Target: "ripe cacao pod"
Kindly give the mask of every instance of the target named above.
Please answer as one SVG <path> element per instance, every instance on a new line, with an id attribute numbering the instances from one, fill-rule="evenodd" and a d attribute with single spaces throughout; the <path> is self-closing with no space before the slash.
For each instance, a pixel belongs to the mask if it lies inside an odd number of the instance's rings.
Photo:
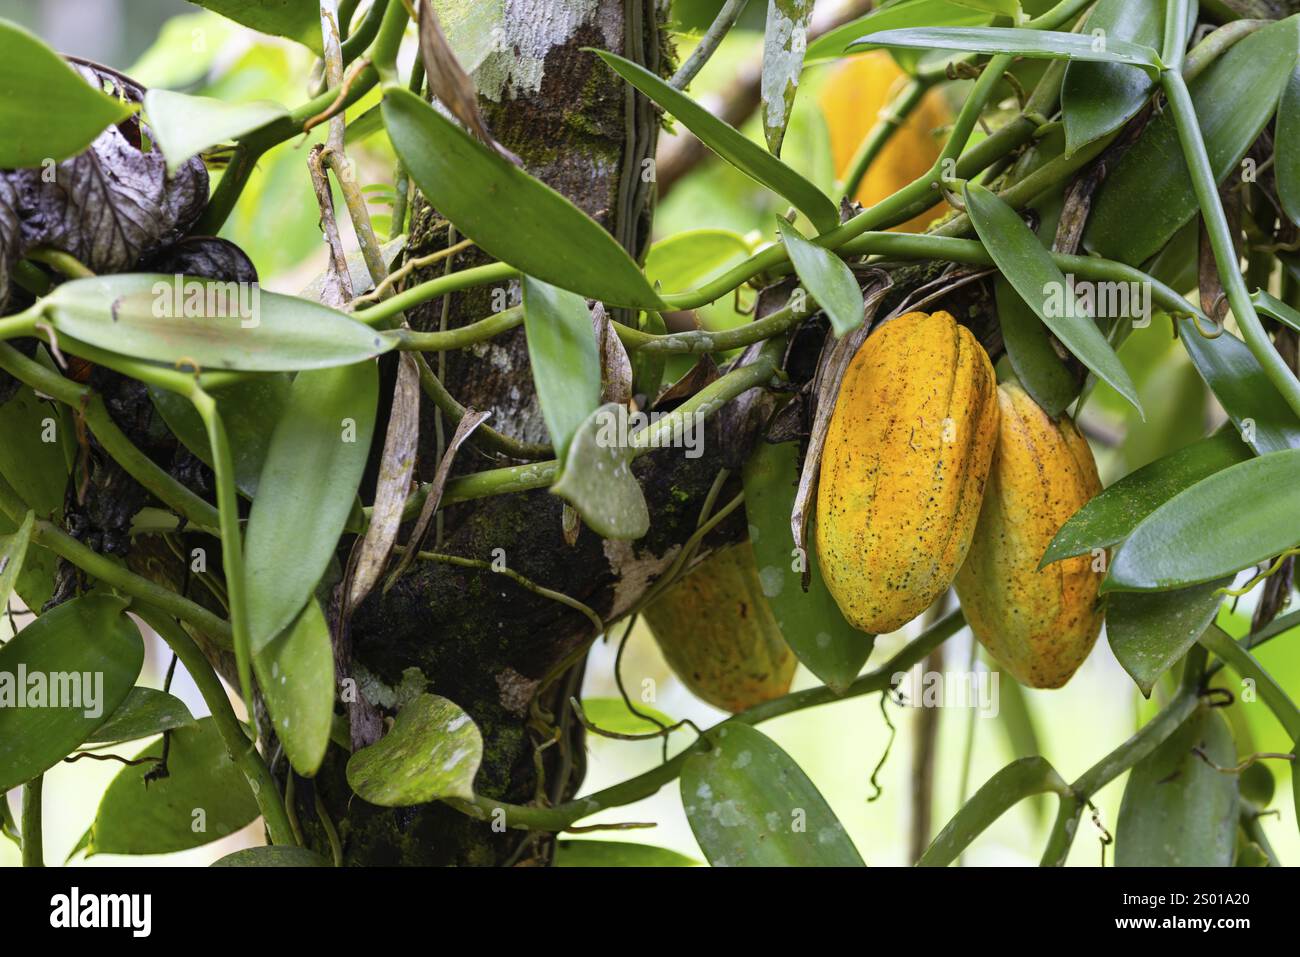
<path id="1" fill-rule="evenodd" d="M 873 331 L 851 361 L 840 388 L 826 438 L 817 498 L 816 544 L 823 577 L 843 614 L 856 627 L 871 634 L 895 631 L 927 608 L 947 589 L 966 554 L 975 526 L 997 434 L 996 382 L 990 360 L 972 334 L 945 312 L 906 314 Z"/>
<path id="2" fill-rule="evenodd" d="M 827 125 L 836 177 L 844 177 L 858 148 L 885 111 L 905 76 L 888 51 L 878 50 L 848 59 L 833 67 L 818 97 Z M 926 94 L 919 105 L 890 138 L 868 169 L 853 198 L 867 207 L 880 202 L 928 171 L 940 154 L 940 141 L 934 133 L 951 122 L 951 115 L 941 91 L 935 89 Z M 936 208 L 894 228 L 899 231 L 919 232 L 942 211 Z"/>
<path id="3" fill-rule="evenodd" d="M 784 695 L 789 689 L 797 661 L 784 639 L 764 595 L 751 544 L 746 541 L 711 556 L 666 590 L 645 609 L 644 616 L 669 666 L 695 695 L 721 709 L 737 713 L 766 700 Z"/>
<path id="4" fill-rule="evenodd" d="M 999 388 L 1000 424 L 994 461 L 971 548 L 954 584 L 971 630 L 997 662 L 1020 683 L 1036 688 L 1061 688 L 1087 656 L 1097 638 L 1103 617 L 1098 588 L 1103 574 L 1092 570 L 1092 556 L 1084 555 L 1038 567 L 1049 544 L 1064 522 L 1102 489 L 1091 450 L 1067 415 L 1055 423 L 1017 383 L 1006 383 Z"/>

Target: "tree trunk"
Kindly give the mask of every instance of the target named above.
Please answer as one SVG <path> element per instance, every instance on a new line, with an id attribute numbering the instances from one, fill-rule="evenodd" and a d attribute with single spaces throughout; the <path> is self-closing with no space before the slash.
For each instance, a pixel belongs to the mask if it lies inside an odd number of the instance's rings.
<path id="1" fill-rule="evenodd" d="M 582 734 L 567 701 L 581 692 L 582 664 L 563 668 L 594 637 L 589 619 L 496 573 L 418 562 L 389 593 L 372 595 L 355 613 L 350 634 L 356 671 L 394 687 L 414 667 L 430 689 L 465 708 L 484 734 L 485 753 L 475 790 L 513 803 L 570 798 L 582 781 L 584 758 Z M 526 170 L 566 196 L 614 235 L 639 260 L 649 234 L 653 185 L 641 177 L 642 160 L 653 155 L 659 124 L 646 103 L 584 47 L 607 48 L 658 70 L 661 38 L 653 0 L 511 0 L 505 4 L 508 35 L 503 53 L 488 58 L 475 75 L 492 135 L 521 158 Z M 563 541 L 560 500 L 543 490 L 467 503 L 445 511 L 438 551 L 486 560 L 502 555 L 508 566 L 530 580 L 580 599 L 608 620 L 630 606 L 664 569 L 695 525 L 699 504 L 718 470 L 722 441 L 715 427 L 706 446 L 713 453 L 692 461 L 666 450 L 638 462 L 656 524 L 646 539 L 633 543 L 605 542 L 585 527 L 572 547 Z M 548 862 L 554 842 L 520 832 L 503 832 L 439 804 L 403 809 L 377 809 L 353 797 L 343 777 L 344 757 L 336 751 L 313 783 L 340 829 L 347 863 L 499 865 Z M 545 443 L 547 436 L 532 384 L 523 328 L 479 348 L 445 354 L 441 378 L 466 407 L 491 410 L 490 426 L 519 439 Z M 424 305 L 407 316 L 414 328 L 457 327 L 520 300 L 517 282 L 508 288 L 472 290 Z M 448 227 L 435 210 L 418 200 L 412 218 L 409 254 L 423 255 L 448 245 Z M 427 481 L 438 464 L 442 438 L 431 402 L 422 408 L 420 472 Z M 310 787 L 298 787 L 298 812 L 313 843 L 324 847 Z M 467 446 L 458 458 L 458 472 L 485 468 L 483 456 Z M 743 528 L 738 518 L 716 530 L 717 541 L 737 538 Z M 540 775 L 535 756 L 553 724 L 560 741 L 544 751 Z M 455 259 L 457 270 L 489 260 L 473 250 Z"/>

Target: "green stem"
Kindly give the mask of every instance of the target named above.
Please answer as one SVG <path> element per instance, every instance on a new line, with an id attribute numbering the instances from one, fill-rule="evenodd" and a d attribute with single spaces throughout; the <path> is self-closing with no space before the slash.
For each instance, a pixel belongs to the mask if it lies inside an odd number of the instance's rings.
<path id="1" fill-rule="evenodd" d="M 1188 18 L 1188 0 L 1166 0 L 1161 60 L 1167 69 L 1173 71 L 1180 71 L 1183 64 L 1186 47 L 1186 38 L 1184 32 Z"/>
<path id="2" fill-rule="evenodd" d="M 656 435 L 668 436 L 688 418 L 698 415 L 707 416 L 747 390 L 767 383 L 777 371 L 777 357 L 772 350 L 765 350 L 752 363 L 730 371 L 684 402 L 675 410 L 633 436 L 630 461 L 656 448 L 653 440 Z M 555 459 L 482 471 L 455 479 L 447 484 L 441 502 L 441 507 L 470 500 L 543 488 L 553 484 L 559 473 L 559 464 Z M 404 520 L 412 519 L 419 513 L 430 487 L 427 483 L 409 497 L 404 508 Z"/>
<path id="3" fill-rule="evenodd" d="M 1226 219 L 1191 97 L 1181 74 L 1168 70 L 1161 73 L 1161 80 L 1174 120 L 1216 262 L 1220 279 L 1247 346 L 1291 409 L 1300 415 L 1300 383 L 1274 348 L 1256 313 L 1241 273 L 1231 231 Z"/>
<path id="4" fill-rule="evenodd" d="M 1258 631 L 1248 634 L 1237 643 L 1244 650 L 1249 651 L 1263 644 L 1300 626 L 1300 611 L 1295 611 L 1277 618 Z M 1219 660 L 1213 663 L 1206 671 L 1206 680 L 1211 679 L 1226 664 L 1222 656 L 1218 656 Z"/>
<path id="5" fill-rule="evenodd" d="M 0 368 L 28 386 L 82 413 L 86 424 L 104 449 L 137 482 L 166 505 L 176 511 L 199 530 L 216 535 L 218 520 L 217 510 L 162 469 L 130 441 L 112 419 L 98 394 L 50 370 L 4 343 L 0 343 Z"/>
<path id="6" fill-rule="evenodd" d="M 374 0 L 362 21 L 354 32 L 347 36 L 343 41 L 341 50 L 345 66 L 355 59 L 367 48 L 378 32 L 386 11 L 388 0 Z M 341 29 L 346 25 L 341 23 Z"/>
<path id="7" fill-rule="evenodd" d="M 32 540 L 75 565 L 92 577 L 135 598 L 157 605 L 176 617 L 186 621 L 223 648 L 229 648 L 231 641 L 230 624 L 201 606 L 178 594 L 128 570 L 113 560 L 96 552 L 67 534 L 51 522 L 39 519 L 33 526 Z M 0 475 L 0 510 L 16 523 L 22 520 L 29 509 L 12 487 Z"/>
<path id="8" fill-rule="evenodd" d="M 1135 734 L 1077 779 L 1070 787 L 1072 797 L 1062 799 L 1058 815 L 1042 858 L 1043 866 L 1059 866 L 1065 863 L 1084 807 L 1099 790 L 1149 755 L 1190 717 L 1200 704 L 1196 687 L 1185 685 L 1161 711 Z"/>
<path id="9" fill-rule="evenodd" d="M 191 235 L 217 235 L 229 215 L 262 155 L 271 148 L 297 135 L 303 134 L 306 123 L 333 107 L 342 95 L 338 108 L 345 109 L 361 99 L 380 79 L 373 65 L 368 65 L 357 72 L 346 91 L 333 87 L 298 107 L 289 114 L 273 120 L 242 137 L 203 214 L 190 230 Z M 400 2 L 392 5 L 401 7 Z"/>
<path id="10" fill-rule="evenodd" d="M 1207 36 L 1185 56 L 1181 71 L 1184 81 L 1189 83 L 1228 49 L 1242 38 L 1277 21 L 1258 19 L 1243 19 L 1230 22 L 1218 28 Z"/>
<path id="11" fill-rule="evenodd" d="M 1242 678 L 1253 682 L 1262 699 L 1285 729 L 1288 735 L 1294 740 L 1300 739 L 1300 710 L 1281 687 L 1256 658 L 1217 625 L 1211 624 L 1199 639 L 1201 645 L 1222 660 Z"/>
<path id="12" fill-rule="evenodd" d="M 554 451 L 550 445 L 526 442 L 506 435 L 491 428 L 485 422 L 476 427 L 469 441 L 483 450 L 495 452 L 513 458 L 532 461 L 554 457 Z M 456 427 L 468 411 L 446 388 L 431 368 L 422 353 L 415 353 L 422 390 L 446 417 L 450 426 Z"/>
<path id="13" fill-rule="evenodd" d="M 27 251 L 26 255 L 28 259 L 46 264 L 68 278 L 90 278 L 95 276 L 94 272 L 69 253 L 49 246 L 37 246 Z"/>
<path id="14" fill-rule="evenodd" d="M 703 741 L 718 725 L 673 758 L 638 776 L 590 795 L 549 808 L 506 804 L 485 796 L 477 796 L 470 801 L 447 802 L 470 815 L 482 819 L 494 819 L 494 814 L 503 813 L 507 827 L 545 831 L 562 831 L 582 819 L 607 808 L 626 805 L 650 796 L 677 777 L 687 759 L 704 748 Z M 735 716 L 728 720 L 752 726 L 790 713 L 886 690 L 891 687 L 896 675 L 908 670 L 959 630 L 966 623 L 959 609 L 933 625 L 878 669 L 856 679 L 841 696 L 824 686 L 808 689 L 765 702 Z"/>
<path id="15" fill-rule="evenodd" d="M 397 82 L 396 60 L 409 20 L 409 14 L 405 3 L 398 1 L 389 3 L 385 10 L 370 52 L 372 64 L 385 84 Z"/>
<path id="16" fill-rule="evenodd" d="M 678 90 L 684 90 L 712 56 L 721 42 L 732 28 L 746 4 L 747 0 L 726 0 L 716 17 L 699 43 L 669 81 L 669 85 Z"/>
<path id="17" fill-rule="evenodd" d="M 971 843 L 1005 812 L 1024 798 L 1039 794 L 1056 793 L 1063 802 L 1069 800 L 1070 789 L 1051 764 L 1038 755 L 1017 760 L 992 776 L 959 810 L 928 847 L 917 863 L 921 867 L 944 867 L 956 860 Z"/>
<path id="18" fill-rule="evenodd" d="M 801 313 L 785 307 L 757 321 L 731 329 L 718 331 L 700 330 L 657 335 L 621 325 L 614 327 L 627 350 L 671 354 L 697 354 L 731 350 L 770 338 L 786 331 L 816 308 L 810 301 Z M 995 264 L 980 242 L 935 234 L 910 234 L 870 231 L 844 243 L 837 251 L 843 256 L 882 255 L 903 259 L 944 260 L 986 266 Z M 1053 259 L 1061 269 L 1086 279 L 1145 283 L 1152 289 L 1153 299 L 1170 314 L 1194 314 L 1208 324 L 1209 320 L 1193 305 L 1161 282 L 1131 266 L 1095 257 L 1053 253 Z M 522 308 L 515 307 L 466 326 L 445 332 L 422 333 L 396 329 L 387 333 L 397 339 L 399 350 L 439 351 L 460 348 L 492 337 L 522 323 Z M 783 248 L 773 245 L 739 267 L 756 272 L 788 268 Z M 1035 174 L 1010 190 L 1026 201 L 1047 187 Z M 370 322 L 371 310 L 362 310 L 357 316 Z M 1053 168 L 1064 176 L 1067 163 Z M 428 283 L 401 294 L 410 295 Z"/>
<path id="19" fill-rule="evenodd" d="M 239 524 L 239 504 L 228 437 L 215 401 L 203 389 L 195 388 L 190 395 L 193 405 L 204 422 L 211 448 L 213 470 L 215 479 L 222 543 L 222 558 L 227 590 L 234 650 L 242 695 L 249 713 L 253 715 L 252 650 L 242 541 Z"/>
<path id="20" fill-rule="evenodd" d="M 28 337 L 33 335 L 36 330 L 36 323 L 40 320 L 43 310 L 43 305 L 39 301 L 26 310 L 0 319 L 0 341 L 21 337 Z"/>
<path id="21" fill-rule="evenodd" d="M 21 861 L 23 867 L 44 867 L 42 809 L 43 775 L 39 775 L 23 785 L 21 816 L 22 838 Z M 5 798 L 0 794 L 0 801 Z"/>
<path id="22" fill-rule="evenodd" d="M 215 726 L 225 745 L 231 759 L 244 775 L 260 809 L 272 843 L 279 845 L 296 845 L 280 793 L 275 781 L 255 744 L 245 733 L 232 708 L 225 689 L 208 660 L 185 630 L 164 610 L 145 604 L 134 609 L 166 642 L 190 675 L 209 709 Z"/>
<path id="23" fill-rule="evenodd" d="M 919 105 L 932 83 L 918 78 L 912 78 L 887 106 L 858 148 L 851 160 L 844 181 L 836 186 L 836 194 L 851 198 L 856 195 L 862 180 L 871 164 L 875 161 L 894 134 Z"/>
<path id="24" fill-rule="evenodd" d="M 415 285 L 376 304 L 356 311 L 353 315 L 358 321 L 374 326 L 394 317 L 403 311 L 448 293 L 499 282 L 505 283 L 520 276 L 520 271 L 502 262 L 496 262 L 442 275 Z M 412 337 L 448 336 L 474 327 L 468 326 L 463 329 L 451 330 L 446 333 L 408 333 Z M 495 315 L 503 317 L 511 309 Z M 522 322 L 522 311 L 518 319 Z"/>

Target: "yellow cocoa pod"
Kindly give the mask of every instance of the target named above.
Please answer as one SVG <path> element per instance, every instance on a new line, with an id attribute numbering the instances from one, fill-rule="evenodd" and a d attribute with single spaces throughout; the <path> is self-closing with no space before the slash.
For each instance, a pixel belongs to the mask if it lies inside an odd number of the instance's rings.
<path id="1" fill-rule="evenodd" d="M 751 544 L 747 541 L 712 555 L 668 589 L 645 609 L 644 616 L 669 666 L 695 695 L 721 709 L 736 713 L 789 691 L 796 663 L 764 596 Z"/>
<path id="2" fill-rule="evenodd" d="M 904 81 L 905 75 L 887 51 L 877 50 L 846 60 L 833 68 L 819 94 L 819 102 L 827 123 L 836 177 L 844 177 L 859 146 L 874 126 Z M 936 89 L 926 95 L 905 122 L 893 135 L 868 169 L 853 198 L 868 207 L 883 200 L 928 171 L 939 156 L 940 143 L 933 132 L 950 123 L 950 114 L 940 91 Z M 900 231 L 920 231 L 941 211 L 937 209 L 926 212 L 895 228 Z"/>
<path id="3" fill-rule="evenodd" d="M 944 311 L 931 314 L 911 313 L 888 322 L 872 333 L 851 360 L 840 388 L 826 438 L 817 497 L 816 543 L 822 575 L 846 619 L 863 631 L 880 634 L 896 630 L 926 609 L 946 590 L 965 557 L 977 519 L 997 433 L 996 379 L 988 356 L 971 333 Z"/>
<path id="4" fill-rule="evenodd" d="M 1017 383 L 999 387 L 1000 425 L 994 461 L 973 542 L 954 584 L 972 632 L 1001 666 L 1021 683 L 1034 688 L 1057 688 L 1063 686 L 1091 651 L 1104 617 L 1098 593 L 1102 575 L 1092 570 L 1092 558 L 1086 555 L 1057 562 L 1039 570 L 1039 562 L 1061 525 L 1102 489 L 1091 450 L 1067 415 L 1055 423 Z"/>

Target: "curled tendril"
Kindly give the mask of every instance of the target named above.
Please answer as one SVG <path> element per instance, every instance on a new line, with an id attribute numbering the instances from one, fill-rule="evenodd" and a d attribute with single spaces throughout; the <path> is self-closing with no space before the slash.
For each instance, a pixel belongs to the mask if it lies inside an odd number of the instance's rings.
<path id="1" fill-rule="evenodd" d="M 1294 762 L 1297 758 L 1296 754 L 1290 753 L 1268 752 L 1257 752 L 1249 755 L 1235 766 L 1221 766 L 1211 759 L 1200 746 L 1192 748 L 1193 753 L 1209 766 L 1221 774 L 1239 775 L 1258 761 L 1267 759 L 1282 760 Z"/>
<path id="2" fill-rule="evenodd" d="M 1256 575 L 1241 587 L 1237 588 L 1224 587 L 1216 590 L 1216 594 L 1220 594 L 1238 598 L 1248 593 L 1261 582 L 1275 574 L 1289 557 L 1300 555 L 1300 547 L 1295 547 L 1287 550 L 1278 555 L 1268 569 Z"/>
<path id="3" fill-rule="evenodd" d="M 1210 331 L 1202 326 L 1201 317 L 1199 313 L 1192 312 L 1187 314 L 1187 318 L 1189 318 L 1200 336 L 1206 339 L 1216 339 L 1224 333 L 1225 329 L 1223 322 L 1208 317 L 1210 324 Z M 1218 306 L 1218 300 L 1214 305 Z"/>

